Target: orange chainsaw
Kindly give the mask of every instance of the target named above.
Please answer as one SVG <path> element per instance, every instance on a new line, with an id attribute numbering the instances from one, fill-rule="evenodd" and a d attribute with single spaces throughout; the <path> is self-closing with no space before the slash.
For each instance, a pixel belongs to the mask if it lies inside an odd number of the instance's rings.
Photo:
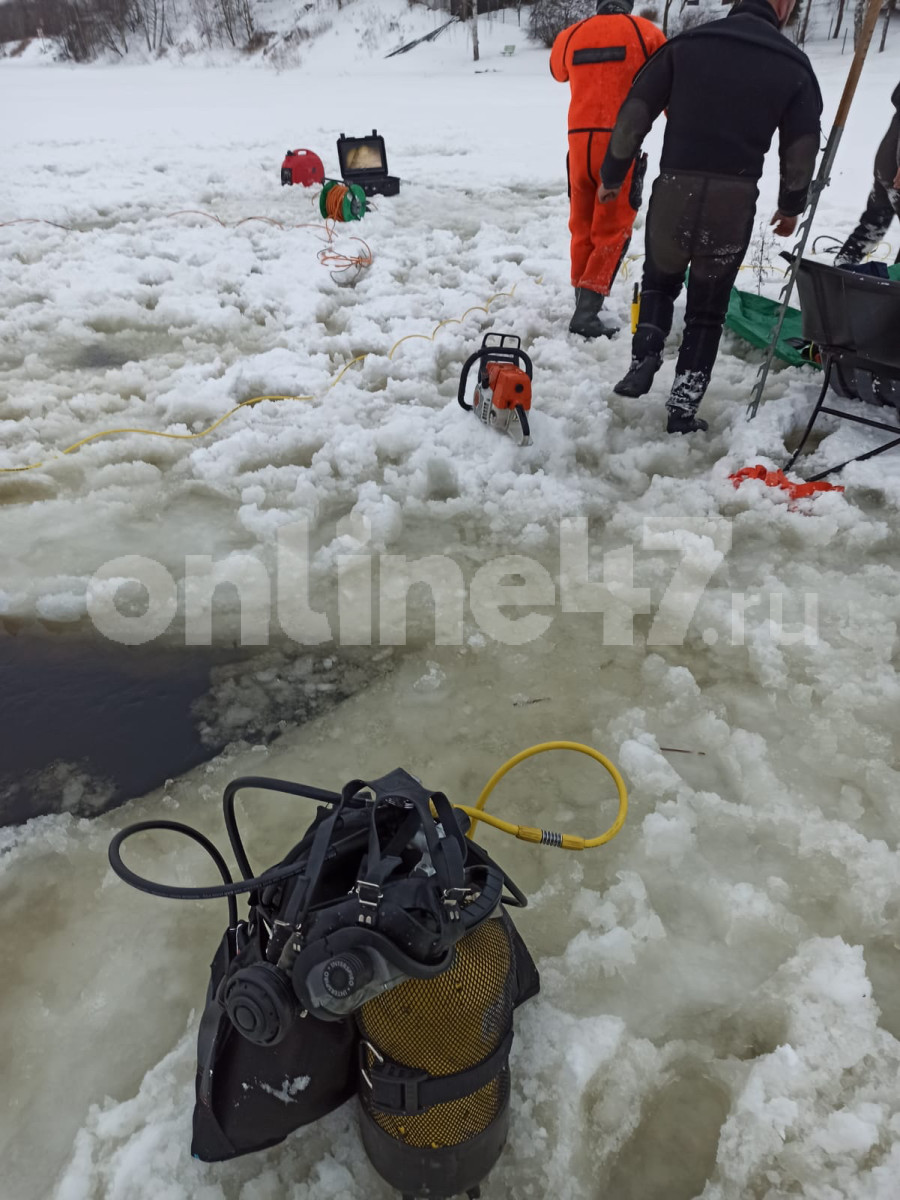
<path id="1" fill-rule="evenodd" d="M 482 424 L 508 435 L 520 446 L 532 445 L 528 415 L 531 405 L 533 366 L 530 358 L 521 348 L 521 338 L 515 335 L 487 333 L 484 337 L 481 348 L 466 361 L 461 374 L 458 395 L 459 405 L 467 411 L 473 411 Z M 465 400 L 470 369 L 478 363 L 477 381 L 472 405 Z"/>

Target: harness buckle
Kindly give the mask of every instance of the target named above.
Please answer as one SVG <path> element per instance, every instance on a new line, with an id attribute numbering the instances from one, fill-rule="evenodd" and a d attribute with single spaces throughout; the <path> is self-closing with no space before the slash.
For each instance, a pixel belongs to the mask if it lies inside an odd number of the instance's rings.
<path id="1" fill-rule="evenodd" d="M 358 924 L 373 925 L 383 893 L 380 884 L 362 880 L 357 880 L 355 890 L 361 910 L 358 917 Z"/>
<path id="2" fill-rule="evenodd" d="M 369 1090 L 369 1102 L 374 1109 L 394 1115 L 417 1115 L 429 1107 L 420 1103 L 419 1086 L 431 1078 L 428 1072 L 406 1067 L 385 1058 L 368 1042 L 364 1040 L 359 1044 L 360 1062 L 360 1075 Z M 367 1051 L 375 1058 L 375 1064 L 370 1066 L 368 1062 Z"/>
<path id="3" fill-rule="evenodd" d="M 471 897 L 473 890 L 469 887 L 454 887 L 444 891 L 442 897 L 444 906 L 447 911 L 448 918 L 452 921 L 458 921 L 460 918 L 460 909 L 463 902 Z"/>
<path id="4" fill-rule="evenodd" d="M 372 1089 L 372 1081 L 367 1069 L 368 1065 L 365 1052 L 367 1049 L 378 1063 L 384 1063 L 384 1058 L 376 1048 L 371 1043 L 364 1039 L 360 1039 L 358 1047 L 359 1061 L 359 1068 L 361 1077 L 368 1087 Z"/>

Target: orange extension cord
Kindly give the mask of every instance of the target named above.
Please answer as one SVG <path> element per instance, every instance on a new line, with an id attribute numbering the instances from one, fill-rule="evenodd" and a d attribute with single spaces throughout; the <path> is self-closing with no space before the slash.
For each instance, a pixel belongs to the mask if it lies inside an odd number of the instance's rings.
<path id="1" fill-rule="evenodd" d="M 335 184 L 328 192 L 324 200 L 327 216 L 334 222 L 344 222 L 343 207 L 344 201 L 350 191 L 349 187 L 344 184 Z"/>
<path id="2" fill-rule="evenodd" d="M 319 251 L 318 258 L 320 264 L 333 270 L 332 278 L 355 268 L 358 274 L 373 264 L 373 256 L 370 248 L 363 238 L 354 237 L 350 240 L 357 242 L 364 248 L 362 254 L 350 255 L 330 249 L 334 234 L 334 226 L 339 223 L 344 223 L 343 209 L 345 200 L 351 189 L 346 185 L 341 183 L 334 186 L 329 190 L 324 200 L 327 217 L 332 223 L 329 233 L 329 247 Z"/>

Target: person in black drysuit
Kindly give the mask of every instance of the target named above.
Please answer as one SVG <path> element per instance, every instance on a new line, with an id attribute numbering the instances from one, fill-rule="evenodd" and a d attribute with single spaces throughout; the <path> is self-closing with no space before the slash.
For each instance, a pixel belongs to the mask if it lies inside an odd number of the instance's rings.
<path id="1" fill-rule="evenodd" d="M 740 0 L 728 17 L 689 30 L 664 45 L 639 73 L 620 111 L 601 171 L 600 201 L 615 196 L 654 121 L 666 108 L 668 117 L 659 177 L 654 184 L 647 220 L 642 299 L 630 370 L 614 389 L 618 394 L 634 397 L 646 394 L 661 363 L 664 344 L 672 325 L 674 304 L 690 267 L 684 334 L 673 387 L 667 404 L 669 433 L 685 433 L 709 427 L 695 414 L 710 381 L 731 291 L 751 237 L 762 166 L 776 128 L 780 134 L 781 184 L 778 210 L 772 222 L 778 236 L 790 237 L 806 204 L 819 145 L 822 99 L 809 59 L 780 33 L 793 8 L 794 0 Z"/>
<path id="2" fill-rule="evenodd" d="M 858 225 L 835 257 L 835 266 L 855 266 L 878 245 L 887 231 L 895 215 L 900 216 L 900 83 L 890 97 L 895 110 L 890 126 L 877 151 L 874 167 L 874 179 L 867 206 Z M 896 261 L 900 264 L 900 252 Z"/>

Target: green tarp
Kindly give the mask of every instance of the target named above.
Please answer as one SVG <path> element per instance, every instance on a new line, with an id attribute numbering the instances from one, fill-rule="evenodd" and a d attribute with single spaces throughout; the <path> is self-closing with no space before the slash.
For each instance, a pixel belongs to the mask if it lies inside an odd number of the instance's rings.
<path id="1" fill-rule="evenodd" d="M 735 288 L 732 292 L 726 319 L 726 326 L 752 345 L 765 350 L 768 346 L 772 329 L 777 319 L 780 302 L 750 293 L 742 292 Z M 777 358 L 791 365 L 817 365 L 804 358 L 796 348 L 788 344 L 789 340 L 802 338 L 801 314 L 798 309 L 789 307 L 776 351 Z M 888 272 L 891 279 L 900 280 L 900 264 L 889 266 Z"/>
<path id="2" fill-rule="evenodd" d="M 742 292 L 735 288 L 732 292 L 726 318 L 726 326 L 752 345 L 764 349 L 768 347 L 772 329 L 776 322 L 781 302 L 751 293 Z M 813 365 L 795 348 L 787 343 L 789 339 L 802 337 L 801 316 L 799 309 L 788 308 L 781 335 L 775 352 L 779 359 L 792 365 Z"/>

